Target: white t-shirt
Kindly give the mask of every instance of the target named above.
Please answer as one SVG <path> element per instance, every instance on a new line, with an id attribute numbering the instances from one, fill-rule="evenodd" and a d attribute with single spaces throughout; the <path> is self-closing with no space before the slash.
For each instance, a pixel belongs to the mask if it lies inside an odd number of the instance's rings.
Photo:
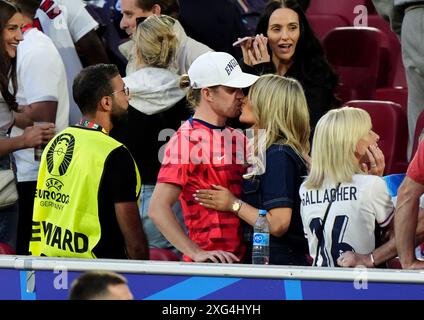
<path id="1" fill-rule="evenodd" d="M 331 205 L 324 228 L 323 244 L 321 248 L 325 247 L 324 252 L 320 249 L 317 266 L 337 266 L 337 259 L 344 251 L 352 251 L 363 254 L 369 254 L 375 247 L 375 240 L 374 231 L 376 222 L 383 227 L 389 224 L 393 216 L 394 207 L 385 182 L 381 177 L 370 175 L 362 175 L 358 174 L 353 176 L 353 182 L 341 184 L 337 192 L 336 200 Z M 320 189 L 306 189 L 303 182 L 299 191 L 301 202 L 301 214 L 305 235 L 308 241 L 310 255 L 315 259 L 318 241 L 315 231 L 322 230 L 322 221 L 331 196 L 335 191 L 335 184 L 324 183 Z"/>
<path id="2" fill-rule="evenodd" d="M 85 8 L 85 4 L 80 0 L 43 0 L 39 8 L 36 13 L 35 19 L 38 19 L 41 25 L 43 33 L 50 37 L 58 50 L 64 62 L 67 75 L 67 80 L 70 103 L 70 111 L 69 120 L 71 125 L 77 123 L 81 118 L 81 113 L 78 107 L 75 103 L 72 97 L 72 86 L 74 78 L 82 69 L 82 65 L 75 48 L 74 44 L 91 30 L 97 28 L 98 24 L 91 16 Z M 52 6 L 45 5 L 52 2 Z"/>
<path id="3" fill-rule="evenodd" d="M 69 111 L 69 100 L 68 91 L 66 83 L 66 74 L 64 64 L 58 51 L 50 39 L 37 29 L 33 28 L 24 33 L 24 40 L 18 45 L 17 54 L 17 71 L 18 85 L 17 100 L 19 105 L 27 105 L 38 102 L 47 101 L 58 101 L 55 124 L 57 133 L 68 127 Z M 17 168 L 17 178 L 19 182 L 28 181 L 37 181 L 39 162 L 34 161 L 34 148 L 30 148 L 14 152 Z M 14 126 L 10 136 L 18 136 L 22 134 L 24 130 Z"/>

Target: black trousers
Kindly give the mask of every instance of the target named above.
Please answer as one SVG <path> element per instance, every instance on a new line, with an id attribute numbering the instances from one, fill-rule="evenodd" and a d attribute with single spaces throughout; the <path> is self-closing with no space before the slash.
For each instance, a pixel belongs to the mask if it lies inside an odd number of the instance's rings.
<path id="1" fill-rule="evenodd" d="M 18 203 L 19 207 L 18 211 L 19 213 L 17 236 L 16 253 L 19 255 L 29 255 L 29 243 L 31 235 L 32 227 L 32 218 L 33 212 L 34 198 L 36 187 L 36 181 L 31 181 L 29 182 L 18 182 L 17 186 L 19 197 Z"/>

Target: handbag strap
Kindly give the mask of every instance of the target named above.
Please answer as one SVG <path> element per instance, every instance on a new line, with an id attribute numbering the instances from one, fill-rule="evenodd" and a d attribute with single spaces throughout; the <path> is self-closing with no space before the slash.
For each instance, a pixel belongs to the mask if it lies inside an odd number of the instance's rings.
<path id="1" fill-rule="evenodd" d="M 316 235 L 318 239 L 317 250 L 316 249 L 315 261 L 314 266 L 317 266 L 319 251 L 323 238 L 324 234 L 323 235 L 324 229 L 324 228 L 328 215 L 330 209 L 332 204 L 335 200 L 337 192 L 341 184 L 342 183 L 338 183 L 336 187 L 334 197 L 332 196 L 330 197 L 330 201 L 325 212 L 323 219 L 322 224 L 320 229 L 316 231 Z"/>
<path id="2" fill-rule="evenodd" d="M 11 154 L 5 154 L 7 155 L 0 156 L 0 170 L 7 170 L 12 169 L 13 171 L 13 163 L 11 158 Z"/>

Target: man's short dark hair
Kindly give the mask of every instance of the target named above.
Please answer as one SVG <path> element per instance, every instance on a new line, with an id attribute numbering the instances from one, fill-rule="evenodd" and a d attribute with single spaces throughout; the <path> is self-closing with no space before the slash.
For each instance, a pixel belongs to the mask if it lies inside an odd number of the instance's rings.
<path id="1" fill-rule="evenodd" d="M 137 0 L 136 2 L 138 7 L 144 10 L 145 11 L 151 11 L 154 5 L 156 4 L 160 6 L 161 8 L 161 14 L 164 14 L 172 17 L 176 19 L 180 18 L 179 17 L 180 11 L 180 6 L 178 0 Z"/>
<path id="2" fill-rule="evenodd" d="M 34 17 L 39 6 L 42 0 L 12 0 L 13 4 L 14 2 L 22 12 L 25 15 L 33 18 Z"/>
<path id="3" fill-rule="evenodd" d="M 111 95 L 113 91 L 112 83 L 111 82 L 113 78 L 119 75 L 119 70 L 115 65 L 111 64 L 96 64 L 83 69 L 75 78 L 73 84 L 73 97 L 76 103 L 79 107 L 83 115 L 93 114 L 96 112 L 98 103 L 102 97 Z"/>
<path id="4" fill-rule="evenodd" d="M 103 271 L 91 271 L 83 274 L 79 277 L 73 282 L 70 290 L 69 299 L 72 300 L 86 300 L 101 299 L 109 294 L 108 286 L 115 285 L 127 284 L 127 280 L 122 276 L 118 274 L 113 272 Z"/>

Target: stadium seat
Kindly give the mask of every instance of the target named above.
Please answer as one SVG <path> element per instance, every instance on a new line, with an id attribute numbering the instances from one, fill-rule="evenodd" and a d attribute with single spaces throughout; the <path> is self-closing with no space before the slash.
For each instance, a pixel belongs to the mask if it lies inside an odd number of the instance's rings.
<path id="1" fill-rule="evenodd" d="M 323 14 L 324 15 L 337 15 L 341 16 L 346 19 L 349 23 L 352 26 L 358 13 L 355 13 L 355 8 L 359 5 L 366 6 L 368 10 L 368 14 L 372 13 L 375 10 L 370 0 L 312 0 L 307 11 L 308 14 L 315 15 Z"/>
<path id="2" fill-rule="evenodd" d="M 386 101 L 350 101 L 345 104 L 347 106 L 363 109 L 368 112 L 371 118 L 373 127 L 373 131 L 377 133 L 380 137 L 379 146 L 385 157 L 385 168 L 384 175 L 406 172 L 408 164 L 407 157 L 408 134 L 406 113 L 399 104 Z"/>
<path id="3" fill-rule="evenodd" d="M 346 102 L 352 100 L 368 100 L 373 99 L 378 77 L 380 61 L 380 48 L 384 34 L 379 30 L 375 28 L 365 27 L 341 27 L 334 29 L 328 33 L 323 42 L 324 48 L 329 62 L 334 68 L 340 79 L 340 84 L 336 93 L 342 102 Z"/>
<path id="4" fill-rule="evenodd" d="M 379 75 L 377 81 L 377 87 L 393 87 L 396 74 L 398 67 L 399 59 L 401 56 L 401 48 L 400 41 L 397 35 L 391 30 L 388 22 L 383 19 L 383 18 L 376 14 L 377 15 L 368 15 L 368 26 L 377 28 L 385 35 L 382 37 L 380 62 Z"/>
<path id="5" fill-rule="evenodd" d="M 400 261 L 398 257 L 394 257 L 396 258 L 391 259 L 386 262 L 386 267 L 389 269 L 402 269 L 402 267 Z"/>
<path id="6" fill-rule="evenodd" d="M 407 87 L 407 83 L 405 69 L 402 58 L 402 56 L 400 53 L 398 60 L 396 64 L 396 71 L 394 81 L 394 86 Z"/>
<path id="7" fill-rule="evenodd" d="M 170 261 L 180 261 L 178 255 L 171 250 L 170 249 L 158 248 L 150 248 L 150 260 Z"/>
<path id="8" fill-rule="evenodd" d="M 345 18 L 341 16 L 335 15 L 314 15 L 308 14 L 308 20 L 313 30 L 318 38 L 322 41 L 328 32 L 337 27 L 343 27 L 349 25 L 349 21 Z"/>
<path id="9" fill-rule="evenodd" d="M 309 266 L 313 266 L 313 258 L 308 254 L 306 254 L 306 261 Z"/>
<path id="10" fill-rule="evenodd" d="M 374 100 L 385 101 L 390 101 L 399 104 L 405 111 L 406 112 L 407 110 L 408 92 L 407 88 L 403 87 L 393 87 L 391 88 L 378 88 L 375 93 Z"/>
<path id="11" fill-rule="evenodd" d="M 382 31 L 385 35 L 382 42 L 382 57 L 381 59 L 379 77 L 377 83 L 377 87 L 406 87 L 407 85 L 404 65 L 402 60 L 401 47 L 399 36 L 391 30 L 389 23 L 380 16 L 376 14 L 368 15 L 368 26 L 377 28 Z"/>
<path id="12" fill-rule="evenodd" d="M 415 129 L 413 147 L 411 160 L 415 154 L 419 144 L 419 138 L 424 128 L 424 111 L 422 111 L 419 116 L 416 123 L 416 127 Z"/>
<path id="13" fill-rule="evenodd" d="M 16 253 L 15 251 L 9 244 L 5 243 L 0 243 L 0 254 L 13 255 Z"/>

